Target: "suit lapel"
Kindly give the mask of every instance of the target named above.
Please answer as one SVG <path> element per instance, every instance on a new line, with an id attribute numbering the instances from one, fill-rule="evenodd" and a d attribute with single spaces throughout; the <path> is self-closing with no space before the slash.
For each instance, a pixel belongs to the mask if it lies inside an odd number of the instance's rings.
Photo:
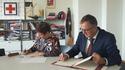
<path id="1" fill-rule="evenodd" d="M 101 39 L 102 35 L 102 31 L 100 29 L 97 37 L 98 38 L 96 38 L 94 43 L 93 44 L 93 51 L 96 51 L 99 47 L 100 42 L 102 38 Z"/>
<path id="2" fill-rule="evenodd" d="M 85 36 L 81 42 L 82 42 L 82 47 L 83 51 L 85 51 L 87 40 L 87 38 Z"/>

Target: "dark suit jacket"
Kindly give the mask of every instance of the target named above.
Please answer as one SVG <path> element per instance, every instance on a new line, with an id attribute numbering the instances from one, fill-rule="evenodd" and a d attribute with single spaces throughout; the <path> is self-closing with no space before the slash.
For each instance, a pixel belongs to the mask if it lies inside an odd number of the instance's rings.
<path id="1" fill-rule="evenodd" d="M 98 27 L 99 31 L 99 32 L 93 45 L 93 49 L 92 52 L 95 52 L 99 54 L 103 57 L 107 59 L 108 61 L 108 65 L 110 66 L 111 65 L 120 64 L 121 62 L 121 57 L 119 53 L 119 50 L 117 49 L 116 40 L 114 35 L 110 33 L 105 31 L 106 30 L 103 30 Z M 87 40 L 87 39 L 83 33 L 81 32 L 80 32 L 77 39 L 76 44 L 71 48 L 73 49 L 70 49 L 67 53 L 70 57 L 74 57 L 76 55 L 80 52 L 82 53 L 83 58 L 89 57 L 88 56 L 85 51 Z"/>

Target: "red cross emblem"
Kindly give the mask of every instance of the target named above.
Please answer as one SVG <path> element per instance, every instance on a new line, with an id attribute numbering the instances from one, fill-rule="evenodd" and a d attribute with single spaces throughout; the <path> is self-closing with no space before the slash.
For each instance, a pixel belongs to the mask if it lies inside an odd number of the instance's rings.
<path id="1" fill-rule="evenodd" d="M 12 4 L 9 4 L 8 8 L 7 6 L 6 9 L 8 11 L 10 12 L 8 13 L 12 13 L 13 10 L 14 12 L 15 8 L 16 7 L 12 7 Z"/>
<path id="2" fill-rule="evenodd" d="M 14 2 L 5 2 L 4 5 L 4 9 L 5 7 L 4 11 L 5 15 L 16 15 L 17 11 L 17 4 Z"/>

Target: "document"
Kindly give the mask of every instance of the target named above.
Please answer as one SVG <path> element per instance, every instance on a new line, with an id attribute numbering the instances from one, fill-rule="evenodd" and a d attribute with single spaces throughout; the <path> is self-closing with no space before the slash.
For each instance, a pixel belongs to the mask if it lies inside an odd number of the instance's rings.
<path id="1" fill-rule="evenodd" d="M 97 65 L 91 60 L 89 60 L 93 57 L 91 56 L 89 57 L 88 57 L 84 59 L 73 59 L 73 58 L 66 61 L 56 61 L 51 64 L 64 67 L 67 67 L 77 69 L 88 70 L 92 70 L 96 69 Z M 105 70 L 107 68 L 103 67 L 102 70 Z"/>
<path id="2" fill-rule="evenodd" d="M 76 66 L 80 64 L 90 60 L 92 57 L 93 56 L 88 57 L 72 65 L 75 66 Z"/>

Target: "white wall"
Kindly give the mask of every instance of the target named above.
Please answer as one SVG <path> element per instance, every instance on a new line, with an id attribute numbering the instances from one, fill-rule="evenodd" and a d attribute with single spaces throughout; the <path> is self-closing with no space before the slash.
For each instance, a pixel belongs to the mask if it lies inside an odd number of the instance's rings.
<path id="1" fill-rule="evenodd" d="M 120 32 L 124 33 L 122 35 L 122 46 L 121 50 L 122 54 L 122 59 L 125 60 L 125 12 L 124 14 L 125 10 L 125 0 L 123 0 L 122 5 L 123 5 L 122 8 L 123 9 L 122 16 L 122 31 Z"/>
<path id="2" fill-rule="evenodd" d="M 107 0 L 107 29 L 108 31 L 113 33 L 114 34 L 115 34 L 117 42 L 118 47 L 121 51 L 122 45 L 122 0 Z"/>
<path id="3" fill-rule="evenodd" d="M 101 0 L 101 28 L 106 30 L 107 29 L 106 25 L 107 27 L 106 23 L 107 25 L 107 0 Z"/>
<path id="4" fill-rule="evenodd" d="M 79 5 L 79 0 L 73 0 L 73 31 L 74 35 L 73 33 L 74 39 L 74 44 L 76 40 L 79 32 L 79 7 L 78 3 Z"/>
<path id="5" fill-rule="evenodd" d="M 89 14 L 93 15 L 97 18 L 99 27 L 101 24 L 101 0 L 79 0 L 79 19 L 80 17 L 79 22 L 83 16 L 87 14 Z"/>

